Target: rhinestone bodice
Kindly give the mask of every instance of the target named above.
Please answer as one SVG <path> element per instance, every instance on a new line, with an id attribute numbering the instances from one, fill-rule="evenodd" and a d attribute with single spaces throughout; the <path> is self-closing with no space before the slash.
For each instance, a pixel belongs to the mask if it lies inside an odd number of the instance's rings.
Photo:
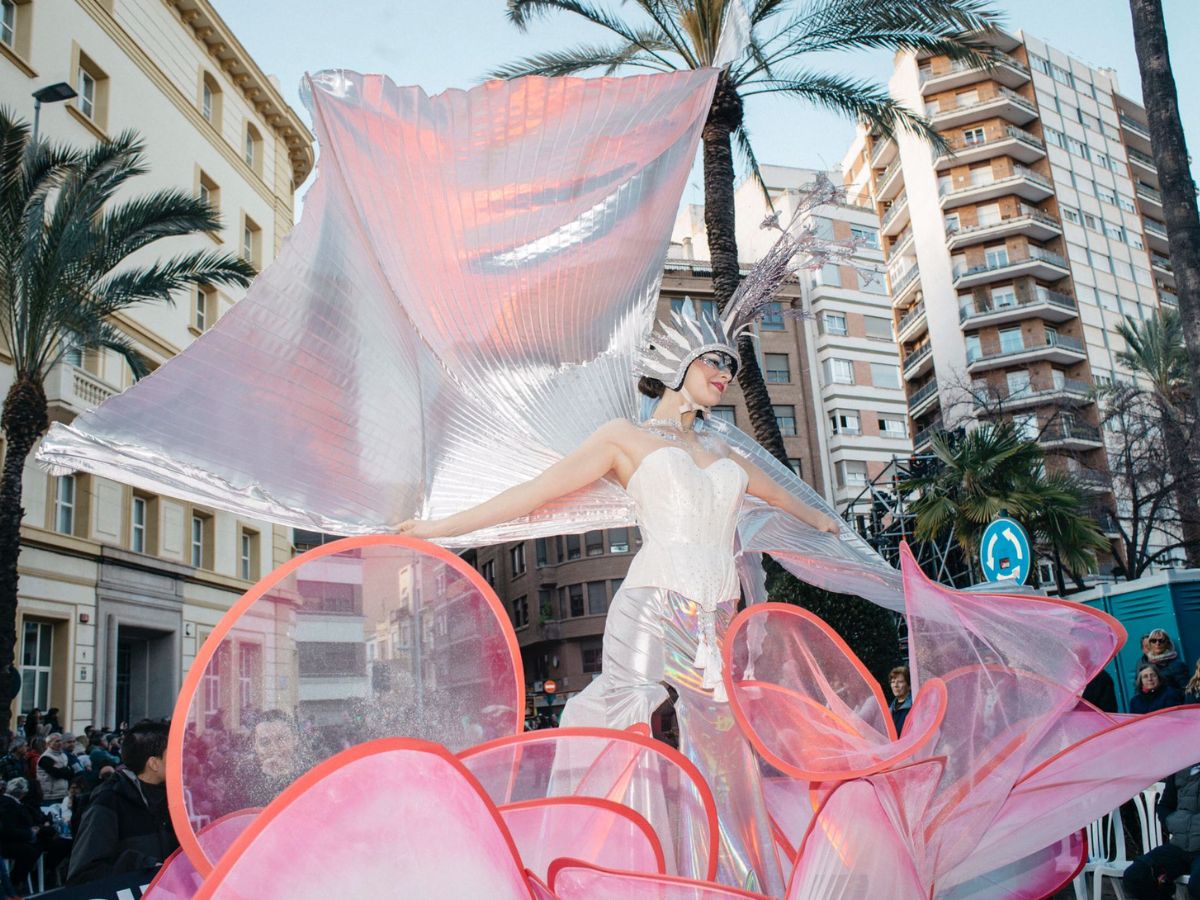
<path id="1" fill-rule="evenodd" d="M 734 460 L 723 458 L 705 467 L 698 466 L 688 452 L 681 447 L 669 446 L 656 449 L 645 457 L 630 479 L 627 490 L 637 505 L 643 547 L 632 562 L 624 583 L 627 587 L 652 586 L 671 590 L 697 601 L 705 610 L 713 610 L 722 601 L 738 595 L 738 584 L 733 555 L 736 521 L 747 483 L 747 474 Z"/>

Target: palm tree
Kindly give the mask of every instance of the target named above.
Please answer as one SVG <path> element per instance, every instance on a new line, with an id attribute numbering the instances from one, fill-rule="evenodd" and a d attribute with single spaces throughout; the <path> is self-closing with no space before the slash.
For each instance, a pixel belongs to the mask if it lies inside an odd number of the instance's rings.
<path id="1" fill-rule="evenodd" d="M 141 143 L 131 131 L 83 150 L 31 140 L 27 124 L 0 108 L 0 337 L 12 359 L 12 382 L 0 412 L 0 427 L 5 439 L 3 470 L 0 480 L 0 672 L 6 675 L 0 689 L 0 728 L 8 721 L 8 705 L 16 694 L 14 659 L 22 505 L 22 474 L 28 454 L 49 425 L 44 379 L 69 351 L 106 349 L 121 355 L 137 378 L 147 373 L 146 362 L 111 317 L 142 303 L 172 303 L 174 293 L 194 285 L 247 285 L 255 272 L 249 263 L 225 253 L 185 251 L 162 261 L 128 265 L 127 258 L 162 239 L 215 231 L 221 226 L 217 214 L 204 202 L 174 189 L 116 202 L 112 198 L 134 177 L 146 172 Z"/>
<path id="2" fill-rule="evenodd" d="M 1169 56 L 1167 36 L 1161 0 L 1130 0 L 1135 45 L 1154 159 L 1162 189 L 1164 217 L 1168 235 L 1169 254 L 1175 275 L 1178 301 L 1190 368 L 1191 395 L 1198 422 L 1200 418 L 1200 213 L 1197 205 L 1196 186 L 1190 171 L 1188 152 L 1180 117 L 1177 91 Z"/>
<path id="3" fill-rule="evenodd" d="M 1149 395 L 1162 429 L 1162 442 L 1172 482 L 1176 486 L 1175 495 L 1185 553 L 1189 567 L 1200 567 L 1200 501 L 1192 483 L 1195 464 L 1189 455 L 1193 452 L 1188 430 L 1199 420 L 1192 414 L 1190 399 L 1189 363 L 1184 341 L 1184 330 L 1179 313 L 1173 310 L 1162 310 L 1156 316 L 1139 322 L 1129 319 L 1121 323 L 1118 330 L 1127 347 L 1116 355 L 1117 361 L 1150 383 Z"/>
<path id="4" fill-rule="evenodd" d="M 722 311 L 740 281 L 734 225 L 734 139 L 756 173 L 758 169 L 743 119 L 743 99 L 758 94 L 782 94 L 862 120 L 885 136 L 903 128 L 941 143 L 927 121 L 890 98 L 885 87 L 858 79 L 815 71 L 802 65 L 807 56 L 821 52 L 870 49 L 925 52 L 982 63 L 988 51 L 968 35 L 994 28 L 997 18 L 986 0 L 814 0 L 788 14 L 784 0 L 754 0 L 749 4 L 750 38 L 746 53 L 720 74 L 703 133 L 704 211 L 717 305 Z M 632 0 L 625 6 L 639 12 L 638 21 L 583 0 L 507 0 L 509 20 L 524 31 L 536 16 L 557 12 L 578 16 L 615 36 L 609 43 L 578 46 L 534 56 L 494 70 L 491 77 L 512 78 L 528 75 L 562 76 L 600 68 L 607 74 L 622 70 L 668 71 L 712 66 L 724 19 L 737 0 Z M 788 458 L 751 340 L 743 336 L 738 345 L 742 363 L 738 376 L 757 440 L 785 464 Z"/>
<path id="5" fill-rule="evenodd" d="M 926 473 L 908 480 L 900 488 L 921 494 L 910 506 L 916 520 L 914 535 L 918 541 L 937 541 L 951 532 L 967 557 L 979 566 L 978 544 L 987 525 L 1006 511 L 1026 528 L 1035 544 L 1047 545 L 1056 559 L 1059 593 L 1065 593 L 1061 567 L 1077 576 L 1096 567 L 1095 551 L 1110 546 L 1084 509 L 1084 492 L 1070 475 L 1044 472 L 1044 453 L 1036 441 L 1026 439 L 1010 421 L 984 424 L 961 437 L 946 432 L 935 436 L 932 447 L 939 464 Z"/>

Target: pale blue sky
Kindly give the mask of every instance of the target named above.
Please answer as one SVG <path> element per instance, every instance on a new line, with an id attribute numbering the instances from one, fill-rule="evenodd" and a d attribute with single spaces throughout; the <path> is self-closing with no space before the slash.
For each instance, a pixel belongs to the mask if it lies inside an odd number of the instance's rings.
<path id="1" fill-rule="evenodd" d="M 450 87 L 470 87 L 493 67 L 524 55 L 603 38 L 605 32 L 573 16 L 555 15 L 536 23 L 523 34 L 506 21 L 504 0 L 444 0 L 440 3 L 394 0 L 212 0 L 217 9 L 266 72 L 279 77 L 287 100 L 300 110 L 297 87 L 304 72 L 336 67 L 389 75 L 399 84 L 418 84 L 431 93 Z M 1140 100 L 1140 89 L 1127 0 L 995 0 L 1009 30 L 1022 29 L 1090 65 L 1116 68 L 1122 93 Z M 854 132 L 853 123 L 793 101 L 759 96 L 747 103 L 747 121 L 760 162 L 811 167 L 838 166 Z M 1192 156 L 1200 154 L 1200 6 L 1197 0 L 1164 0 L 1174 72 L 1180 90 L 1182 115 Z M 891 70 L 890 54 L 876 52 L 815 59 L 812 65 L 886 82 Z M 687 199 L 700 200 L 699 185 L 692 184 Z M 619 10 L 619 0 L 607 4 Z"/>

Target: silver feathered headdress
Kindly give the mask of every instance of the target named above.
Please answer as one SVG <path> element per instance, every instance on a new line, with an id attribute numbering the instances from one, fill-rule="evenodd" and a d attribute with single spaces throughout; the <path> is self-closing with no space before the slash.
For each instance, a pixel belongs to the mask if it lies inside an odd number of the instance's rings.
<path id="1" fill-rule="evenodd" d="M 819 207 L 840 202 L 843 192 L 822 174 L 818 174 L 811 188 L 799 192 L 794 211 L 787 226 L 780 225 L 778 212 L 770 216 L 761 225 L 780 231 L 781 235 L 764 257 L 743 278 L 719 319 L 695 313 L 690 302 L 686 300 L 681 311 L 672 311 L 666 319 L 658 321 L 635 368 L 637 374 L 657 379 L 673 390 L 678 390 L 692 361 L 706 352 L 719 352 L 732 358 L 736 375 L 739 357 L 736 342 L 772 302 L 779 287 L 787 277 L 802 268 L 817 269 L 832 261 L 848 262 L 857 246 L 855 241 L 835 241 L 818 235 L 810 222 L 798 224 Z M 811 315 L 799 309 L 784 309 L 782 315 L 799 318 Z"/>

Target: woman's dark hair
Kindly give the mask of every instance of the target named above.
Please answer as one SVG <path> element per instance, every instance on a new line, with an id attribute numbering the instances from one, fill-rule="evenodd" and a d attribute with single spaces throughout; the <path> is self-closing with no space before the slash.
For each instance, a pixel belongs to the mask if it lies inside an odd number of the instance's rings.
<path id="1" fill-rule="evenodd" d="M 646 376 L 642 376 L 639 380 L 637 386 L 639 392 L 644 395 L 653 399 L 660 399 L 664 394 L 667 386 L 660 380 Z"/>

